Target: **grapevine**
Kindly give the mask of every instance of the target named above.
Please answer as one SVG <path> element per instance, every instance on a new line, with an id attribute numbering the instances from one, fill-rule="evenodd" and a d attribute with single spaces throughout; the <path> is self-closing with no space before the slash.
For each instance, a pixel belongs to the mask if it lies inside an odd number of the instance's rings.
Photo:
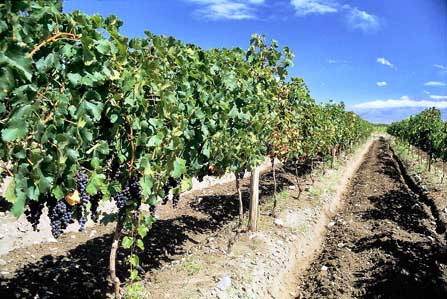
<path id="1" fill-rule="evenodd" d="M 98 208 L 100 200 L 116 202 L 117 212 L 114 216 L 117 223 L 110 256 L 110 273 L 118 298 L 120 282 L 115 273 L 116 250 L 123 234 L 122 247 L 128 247 L 145 237 L 154 221 L 158 197 L 165 203 L 171 193 L 173 206 L 177 206 L 181 192 L 191 189 L 193 176 L 202 179 L 206 175 L 220 176 L 226 173 L 235 173 L 239 190 L 239 181 L 246 172 L 261 164 L 267 155 L 285 161 L 300 161 L 322 154 L 339 153 L 365 138 L 371 130 L 370 125 L 354 114 L 346 111 L 343 104 L 316 104 L 302 78 L 289 78 L 288 74 L 294 55 L 288 47 L 280 48 L 276 41 L 267 42 L 265 36 L 254 34 L 249 42 L 247 51 L 240 48 L 206 50 L 170 37 L 156 35 L 146 30 L 143 38 L 128 38 L 120 33 L 121 21 L 115 16 L 87 15 L 79 11 L 68 13 L 62 12 L 62 0 L 8 1 L 0 4 L 0 45 L 2 49 L 0 56 L 0 121 L 1 127 L 0 158 L 1 172 L 13 178 L 6 200 L 13 202 L 12 213 L 18 217 L 27 209 L 28 219 L 36 229 L 44 204 L 48 207 L 53 235 L 58 238 L 69 224 L 78 218 L 81 232 L 86 227 L 89 203 L 91 219 L 98 221 Z M 149 214 L 141 212 L 143 204 L 149 205 Z M 241 221 L 243 217 L 243 207 L 240 199 Z M 80 203 L 72 198 L 79 193 Z M 131 271 L 131 280 L 138 275 Z"/>

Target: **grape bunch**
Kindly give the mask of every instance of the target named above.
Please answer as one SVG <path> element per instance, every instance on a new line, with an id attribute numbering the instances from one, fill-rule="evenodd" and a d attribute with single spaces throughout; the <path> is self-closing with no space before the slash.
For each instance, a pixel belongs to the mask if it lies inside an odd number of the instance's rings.
<path id="1" fill-rule="evenodd" d="M 124 217 L 125 213 L 125 209 L 128 202 L 130 198 L 130 193 L 129 186 L 128 184 L 124 186 L 121 191 L 114 196 L 115 203 L 119 211 L 118 215 L 121 220 Z"/>
<path id="2" fill-rule="evenodd" d="M 82 206 L 86 206 L 90 200 L 90 196 L 89 195 L 86 191 L 86 187 L 88 182 L 88 176 L 84 173 L 78 173 L 77 178 L 77 190 L 78 190 L 81 201 Z"/>
<path id="3" fill-rule="evenodd" d="M 167 184 L 165 184 L 163 188 L 164 190 L 164 197 L 162 203 L 164 205 L 166 204 L 169 199 L 169 191 L 175 188 L 181 183 L 181 178 L 175 179 L 169 176 Z M 172 200 L 173 207 L 176 208 L 180 199 L 180 195 L 178 194 L 174 194 Z"/>
<path id="4" fill-rule="evenodd" d="M 172 204 L 174 208 L 177 208 L 178 204 L 178 203 L 180 200 L 180 194 L 174 194 L 172 200 Z"/>
<path id="5" fill-rule="evenodd" d="M 243 179 L 245 175 L 246 169 L 244 168 L 243 170 L 238 172 L 237 175 L 239 179 Z"/>
<path id="6" fill-rule="evenodd" d="M 87 219 L 85 215 L 84 214 L 80 217 L 79 221 L 79 225 L 80 225 L 79 231 L 82 232 L 85 230 Z"/>
<path id="7" fill-rule="evenodd" d="M 139 209 L 141 205 L 142 197 L 142 190 L 139 179 L 141 178 L 138 176 L 134 176 L 132 177 L 131 177 L 129 185 L 129 191 L 130 197 L 136 201 L 137 205 L 137 209 Z"/>
<path id="8" fill-rule="evenodd" d="M 33 200 L 29 201 L 28 205 L 28 209 L 25 212 L 26 217 L 28 221 L 32 226 L 34 231 L 37 231 L 37 227 L 40 221 L 40 218 L 43 212 L 42 210 L 43 210 L 45 202 L 40 199 L 43 199 L 42 195 L 38 200 Z"/>
<path id="9" fill-rule="evenodd" d="M 213 175 L 213 171 L 212 173 L 211 169 L 207 168 L 206 171 L 202 171 L 197 177 L 198 181 L 201 182 L 202 182 L 205 176 L 211 176 Z"/>
<path id="10" fill-rule="evenodd" d="M 86 192 L 86 188 L 88 181 L 88 177 L 89 176 L 84 173 L 81 172 L 77 174 L 77 190 L 78 190 L 81 202 L 81 213 L 79 221 L 80 226 L 79 231 L 81 232 L 85 230 L 85 228 L 87 220 L 87 204 L 89 203 L 90 199 L 90 195 Z"/>
<path id="11" fill-rule="evenodd" d="M 267 153 L 268 155 L 272 154 L 273 150 L 273 144 L 270 142 L 265 142 L 265 145 L 267 149 Z"/>
<path id="12" fill-rule="evenodd" d="M 101 190 L 95 194 L 95 195 L 90 198 L 91 206 L 90 205 L 91 218 L 95 223 L 98 221 L 99 215 L 98 211 L 99 201 L 103 198 L 103 194 Z"/>
<path id="13" fill-rule="evenodd" d="M 155 217 L 156 213 L 156 209 L 158 207 L 155 205 L 150 205 L 149 208 L 150 215 L 153 217 Z"/>
<path id="14" fill-rule="evenodd" d="M 58 201 L 54 198 L 52 196 L 49 200 L 49 216 L 51 223 L 51 228 L 53 236 L 57 238 L 61 235 L 63 231 L 69 224 L 73 222 L 72 218 L 73 214 L 70 206 L 63 200 Z"/>
<path id="15" fill-rule="evenodd" d="M 108 169 L 107 173 L 106 173 L 108 178 L 112 181 L 114 181 L 119 180 L 122 170 L 122 166 L 119 162 L 119 161 L 115 159 L 111 162 L 111 166 Z"/>

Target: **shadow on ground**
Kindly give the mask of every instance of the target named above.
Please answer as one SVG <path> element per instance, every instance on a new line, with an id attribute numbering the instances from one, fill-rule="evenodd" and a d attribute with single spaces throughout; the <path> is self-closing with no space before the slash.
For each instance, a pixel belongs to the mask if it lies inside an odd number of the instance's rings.
<path id="1" fill-rule="evenodd" d="M 69 251 L 66 255 L 55 256 L 50 254 L 42 257 L 39 261 L 25 265 L 17 270 L 12 278 L 0 277 L 0 298 L 104 298 L 110 289 L 107 279 L 108 271 L 108 258 L 113 234 L 106 234 L 89 240 Z M 162 264 L 173 260 L 176 256 L 184 254 L 187 249 L 186 243 L 196 244 L 195 236 L 216 232 L 238 216 L 239 206 L 237 195 L 229 191 L 230 195 L 223 195 L 203 196 L 201 201 L 190 201 L 190 208 L 201 212 L 206 216 L 200 219 L 189 215 L 180 215 L 174 218 L 155 222 L 150 232 L 144 241 L 145 245 L 145 252 L 139 254 L 143 273 L 159 268 Z M 261 202 L 273 193 L 272 174 L 268 172 L 261 177 Z M 277 191 L 279 192 L 293 183 L 288 177 L 292 176 L 285 170 L 278 170 L 277 175 Z M 123 281 L 127 276 L 127 267 L 125 263 L 126 250 L 118 251 L 117 274 Z M 243 192 L 244 208 L 248 207 L 248 192 Z M 27 248 L 19 249 L 26 255 Z"/>
<path id="2" fill-rule="evenodd" d="M 408 299 L 415 298 L 447 298 L 447 253 L 445 245 L 430 227 L 433 220 L 423 205 L 420 199 L 403 184 L 398 165 L 386 151 L 380 151 L 378 157 L 383 163 L 380 171 L 396 181 L 400 187 L 392 190 L 380 196 L 371 196 L 367 198 L 374 207 L 361 214 L 364 220 L 388 221 L 401 229 L 387 232 L 381 231 L 373 235 L 359 239 L 354 247 L 354 252 L 370 251 L 375 252 L 381 252 L 382 257 L 370 268 L 356 274 L 356 288 L 364 290 L 364 294 L 359 298 L 404 298 Z"/>
<path id="3" fill-rule="evenodd" d="M 357 273 L 356 288 L 363 289 L 364 293 L 360 298 L 370 298 L 417 299 L 427 298 L 434 299 L 447 298 L 447 269 L 441 267 L 440 263 L 444 264 L 447 262 L 445 249 L 435 243 L 422 241 L 418 242 L 402 240 L 390 233 L 382 233 L 360 239 L 357 244 L 354 251 L 359 252 L 366 250 L 373 250 L 377 249 L 386 253 L 386 257 L 374 264 L 374 266 L 362 272 Z"/>

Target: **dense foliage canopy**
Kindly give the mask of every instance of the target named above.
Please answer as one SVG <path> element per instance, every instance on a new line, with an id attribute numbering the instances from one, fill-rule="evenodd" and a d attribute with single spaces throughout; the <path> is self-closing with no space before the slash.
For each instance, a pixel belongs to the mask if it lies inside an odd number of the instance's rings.
<path id="1" fill-rule="evenodd" d="M 447 161 L 447 123 L 442 120 L 440 109 L 433 108 L 429 108 L 418 114 L 410 117 L 399 122 L 392 123 L 388 128 L 388 133 L 397 137 L 427 152 L 431 158 Z"/>
<path id="2" fill-rule="evenodd" d="M 302 79 L 288 77 L 287 69 L 292 65 L 293 54 L 287 47 L 280 49 L 276 41 L 267 44 L 263 36 L 253 34 L 247 51 L 239 48 L 205 49 L 169 37 L 154 35 L 146 30 L 144 38 L 129 38 L 120 34 L 121 21 L 116 17 L 89 16 L 79 11 L 63 13 L 61 1 L 30 1 L 4 1 L 0 6 L 0 169 L 14 179 L 5 194 L 6 199 L 13 203 L 13 213 L 18 216 L 28 207 L 28 217 L 37 227 L 39 212 L 45 203 L 49 208 L 55 237 L 75 218 L 84 226 L 89 207 L 93 218 L 97 220 L 96 210 L 100 199 L 116 201 L 120 212 L 114 217 L 126 226 L 136 227 L 140 237 L 144 238 L 153 220 L 152 215 L 140 215 L 139 210 L 142 202 L 155 207 L 157 200 L 169 192 L 177 194 L 190 188 L 192 178 L 251 169 L 260 164 L 268 153 L 283 160 L 299 159 L 346 149 L 370 134 L 371 126 L 352 112 L 346 112 L 343 104 L 316 104 Z M 123 243 L 127 248 L 136 242 L 141 248 L 143 243 L 126 237 Z"/>

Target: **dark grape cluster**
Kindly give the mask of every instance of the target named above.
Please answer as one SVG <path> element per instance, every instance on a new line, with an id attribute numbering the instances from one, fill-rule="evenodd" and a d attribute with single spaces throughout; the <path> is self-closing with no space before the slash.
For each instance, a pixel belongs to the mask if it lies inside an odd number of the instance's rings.
<path id="1" fill-rule="evenodd" d="M 122 170 L 122 166 L 117 159 L 113 159 L 109 168 L 108 167 L 108 171 L 106 173 L 108 178 L 112 181 L 114 181 L 119 180 Z"/>
<path id="2" fill-rule="evenodd" d="M 246 171 L 246 169 L 242 169 L 244 170 L 238 172 L 237 175 L 239 179 L 243 179 L 245 175 Z"/>
<path id="3" fill-rule="evenodd" d="M 156 211 L 157 206 L 155 205 L 150 205 L 149 207 L 149 211 L 152 217 L 155 217 Z"/>
<path id="4" fill-rule="evenodd" d="M 164 186 L 163 188 L 164 190 L 164 197 L 162 203 L 162 204 L 166 204 L 169 199 L 169 191 L 175 188 L 181 183 L 181 178 L 175 179 L 169 176 L 168 181 Z M 173 207 L 176 208 L 180 199 L 180 195 L 178 194 L 174 194 L 172 200 Z"/>
<path id="5" fill-rule="evenodd" d="M 90 209 L 91 214 L 91 218 L 95 223 L 98 221 L 99 217 L 98 208 L 100 200 L 102 200 L 103 196 L 103 194 L 101 190 L 100 190 L 93 196 L 91 196 L 90 200 L 91 204 Z"/>
<path id="6" fill-rule="evenodd" d="M 89 203 L 90 199 L 90 195 L 87 193 L 86 188 L 88 181 L 88 175 L 84 173 L 81 172 L 77 174 L 77 190 L 78 190 L 81 202 L 81 214 L 79 220 L 80 227 L 79 230 L 81 232 L 85 230 L 87 219 L 87 204 Z"/>
<path id="7" fill-rule="evenodd" d="M 174 194 L 172 198 L 172 204 L 175 209 L 177 207 L 180 200 L 180 195 L 178 194 Z"/>
<path id="8" fill-rule="evenodd" d="M 89 195 L 86 191 L 86 187 L 88 182 L 88 176 L 84 173 L 78 173 L 77 178 L 77 190 L 78 190 L 82 206 L 86 206 L 90 200 L 90 196 Z"/>
<path id="9" fill-rule="evenodd" d="M 85 230 L 86 226 L 87 219 L 86 215 L 83 214 L 79 219 L 79 223 L 80 227 L 79 226 L 79 231 L 82 232 Z"/>
<path id="10" fill-rule="evenodd" d="M 213 175 L 212 171 L 208 168 L 207 170 L 200 173 L 197 177 L 198 181 L 201 182 L 202 182 L 205 176 L 211 176 Z"/>
<path id="11" fill-rule="evenodd" d="M 69 224 L 73 222 L 72 218 L 73 214 L 70 206 L 63 200 L 58 201 L 54 198 L 50 198 L 49 203 L 49 217 L 51 222 L 51 226 L 53 237 L 57 238 L 61 235 L 63 231 Z"/>
<path id="12" fill-rule="evenodd" d="M 139 209 L 141 205 L 142 197 L 142 189 L 140 183 L 140 177 L 138 176 L 132 176 L 129 183 L 129 189 L 130 197 L 137 202 L 137 209 Z"/>
<path id="13" fill-rule="evenodd" d="M 130 194 L 129 185 L 125 185 L 122 190 L 114 196 L 115 201 L 116 205 L 119 210 L 119 214 L 121 218 L 124 215 L 125 209 L 125 208 L 130 198 Z"/>
<path id="14" fill-rule="evenodd" d="M 273 144 L 270 142 L 265 142 L 265 145 L 267 149 L 267 154 L 271 154 L 273 151 Z"/>
<path id="15" fill-rule="evenodd" d="M 25 212 L 26 217 L 28 221 L 32 226 L 34 231 L 37 231 L 37 227 L 40 221 L 40 218 L 43 212 L 43 207 L 44 209 L 45 202 L 40 199 L 44 198 L 42 196 L 37 200 L 30 200 L 28 204 L 28 208 Z"/>

